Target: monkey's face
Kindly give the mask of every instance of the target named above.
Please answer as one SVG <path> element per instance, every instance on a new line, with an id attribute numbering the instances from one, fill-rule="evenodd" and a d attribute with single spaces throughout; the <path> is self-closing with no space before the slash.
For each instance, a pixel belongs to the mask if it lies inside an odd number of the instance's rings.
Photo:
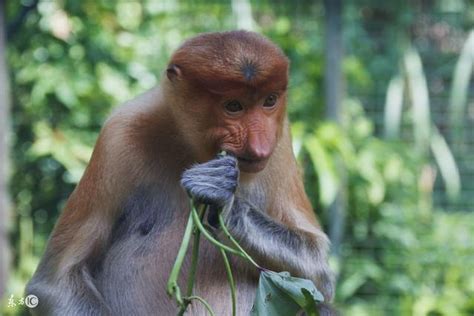
<path id="1" fill-rule="evenodd" d="M 214 126 L 208 126 L 208 134 L 213 141 L 217 150 L 223 150 L 235 156 L 238 160 L 240 171 L 248 173 L 255 173 L 264 169 L 272 154 L 277 144 L 281 131 L 282 122 L 285 114 L 286 92 L 285 90 L 278 91 L 252 92 L 228 94 L 220 97 L 217 103 L 212 106 L 212 115 L 215 119 L 212 122 Z"/>
<path id="2" fill-rule="evenodd" d="M 278 47 L 267 39 L 255 33 L 240 31 L 229 32 L 202 34 L 185 42 L 173 55 L 167 69 L 167 78 L 171 84 L 173 97 L 179 96 L 178 106 L 174 107 L 182 130 L 186 130 L 185 137 L 193 150 L 196 160 L 202 162 L 213 158 L 218 151 L 224 150 L 238 157 L 240 170 L 249 173 L 255 173 L 264 169 L 278 142 L 285 113 L 286 93 L 288 78 L 289 61 Z"/>

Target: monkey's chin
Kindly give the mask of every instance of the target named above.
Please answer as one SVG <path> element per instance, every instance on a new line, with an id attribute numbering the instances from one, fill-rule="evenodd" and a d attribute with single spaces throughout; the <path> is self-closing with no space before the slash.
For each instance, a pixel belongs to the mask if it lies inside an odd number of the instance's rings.
<path id="1" fill-rule="evenodd" d="M 248 173 L 257 173 L 261 171 L 266 167 L 268 160 L 269 159 L 261 160 L 249 160 L 241 158 L 238 158 L 238 166 L 241 172 Z"/>

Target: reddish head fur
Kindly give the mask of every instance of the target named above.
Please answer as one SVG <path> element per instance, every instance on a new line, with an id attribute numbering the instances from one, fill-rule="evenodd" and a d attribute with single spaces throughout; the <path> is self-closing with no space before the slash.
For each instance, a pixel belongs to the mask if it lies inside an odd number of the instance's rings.
<path id="1" fill-rule="evenodd" d="M 213 92 L 220 93 L 226 93 L 237 88 L 257 88 L 267 90 L 285 90 L 287 85 L 288 71 L 289 64 L 288 60 L 279 47 L 264 37 L 255 33 L 244 31 L 233 31 L 218 33 L 208 33 L 193 38 L 185 42 L 172 56 L 169 67 L 178 67 L 182 73 L 183 78 Z"/>

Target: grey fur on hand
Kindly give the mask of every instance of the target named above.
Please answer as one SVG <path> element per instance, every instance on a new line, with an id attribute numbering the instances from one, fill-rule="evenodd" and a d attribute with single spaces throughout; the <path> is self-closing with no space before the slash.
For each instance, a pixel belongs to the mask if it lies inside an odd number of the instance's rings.
<path id="1" fill-rule="evenodd" d="M 184 171 L 181 180 L 181 185 L 185 188 L 189 195 L 197 201 L 201 203 L 222 207 L 230 202 L 237 187 L 239 174 L 239 170 L 237 166 L 237 161 L 235 157 L 227 155 L 217 157 L 217 158 L 202 164 L 197 164 Z"/>

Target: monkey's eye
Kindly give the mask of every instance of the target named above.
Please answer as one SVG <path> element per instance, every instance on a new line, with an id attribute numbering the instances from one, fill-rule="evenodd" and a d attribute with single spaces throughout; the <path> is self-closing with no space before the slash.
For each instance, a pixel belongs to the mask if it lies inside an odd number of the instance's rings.
<path id="1" fill-rule="evenodd" d="M 272 107 L 276 104 L 278 97 L 276 94 L 270 94 L 266 99 L 263 105 L 265 107 Z"/>
<path id="2" fill-rule="evenodd" d="M 242 111 L 243 109 L 243 107 L 240 102 L 236 100 L 233 100 L 226 103 L 225 106 L 226 111 L 230 113 L 231 114 L 235 114 Z"/>

